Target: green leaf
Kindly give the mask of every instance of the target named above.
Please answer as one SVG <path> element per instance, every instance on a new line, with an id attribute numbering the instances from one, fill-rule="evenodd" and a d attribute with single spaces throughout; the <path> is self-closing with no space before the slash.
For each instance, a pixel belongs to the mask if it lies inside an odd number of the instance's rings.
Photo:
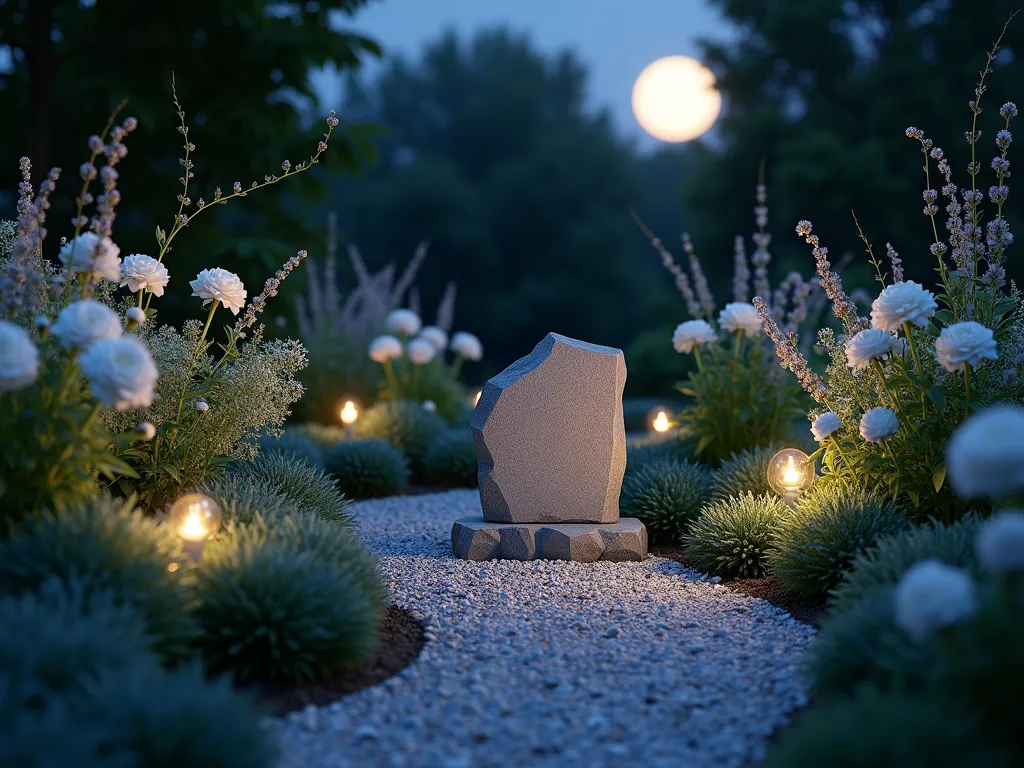
<path id="1" fill-rule="evenodd" d="M 694 455 L 699 455 L 714 439 L 714 435 L 706 435 L 701 438 L 696 447 L 694 451 Z"/>
<path id="2" fill-rule="evenodd" d="M 936 312 L 934 316 L 934 320 L 940 327 L 950 325 L 953 319 L 952 313 L 948 309 L 943 309 Z"/>
<path id="3" fill-rule="evenodd" d="M 941 387 L 931 387 L 927 389 L 929 397 L 940 411 L 944 409 L 946 397 L 946 390 Z"/>
<path id="4" fill-rule="evenodd" d="M 937 494 L 944 485 L 947 469 L 947 464 L 944 460 L 939 467 L 933 472 L 932 479 L 933 486 Z"/>

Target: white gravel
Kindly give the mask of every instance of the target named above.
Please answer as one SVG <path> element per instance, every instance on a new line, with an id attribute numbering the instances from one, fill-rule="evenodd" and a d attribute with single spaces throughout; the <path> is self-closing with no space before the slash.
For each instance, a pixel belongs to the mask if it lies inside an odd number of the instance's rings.
<path id="1" fill-rule="evenodd" d="M 421 766 L 425 768 L 461 768 L 527 766 L 740 766 L 760 759 L 773 729 L 807 699 L 798 666 L 814 630 L 767 603 L 732 592 L 671 561 L 652 557 L 642 563 L 466 562 L 451 556 L 450 526 L 457 517 L 480 513 L 476 491 L 457 491 L 438 495 L 388 498 L 354 505 L 366 543 L 382 556 L 382 566 L 395 602 L 427 621 L 427 643 L 418 659 L 399 675 L 319 710 L 312 707 L 271 724 L 281 734 L 282 768 L 332 768 L 336 766 Z"/>

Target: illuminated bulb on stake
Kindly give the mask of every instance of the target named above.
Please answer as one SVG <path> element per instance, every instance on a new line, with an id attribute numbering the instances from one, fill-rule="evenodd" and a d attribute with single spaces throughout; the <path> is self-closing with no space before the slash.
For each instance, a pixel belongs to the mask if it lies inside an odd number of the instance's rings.
<path id="1" fill-rule="evenodd" d="M 660 433 L 664 433 L 670 429 L 671 424 L 667 415 L 664 411 L 659 411 L 652 424 L 654 430 Z"/>
<path id="2" fill-rule="evenodd" d="M 354 433 L 354 424 L 358 418 L 358 411 L 354 402 L 348 399 L 344 404 L 340 412 L 340 416 L 341 420 L 345 426 L 345 431 L 346 439 L 352 440 Z"/>
<path id="3" fill-rule="evenodd" d="M 204 545 L 220 528 L 223 512 L 214 500 L 202 494 L 190 493 L 177 500 L 172 506 L 169 512 L 169 521 L 176 533 L 183 539 L 185 551 L 197 560 L 201 559 Z"/>
<path id="4" fill-rule="evenodd" d="M 774 455 L 769 462 L 767 474 L 769 483 L 773 490 L 792 506 L 799 498 L 814 482 L 816 475 L 814 467 L 805 453 L 796 449 L 783 449 Z"/>

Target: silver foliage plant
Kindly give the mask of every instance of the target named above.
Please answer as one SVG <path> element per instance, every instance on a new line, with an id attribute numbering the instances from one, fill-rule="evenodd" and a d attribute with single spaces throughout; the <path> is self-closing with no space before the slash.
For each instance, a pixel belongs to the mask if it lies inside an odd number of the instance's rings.
<path id="1" fill-rule="evenodd" d="M 356 283 L 346 295 L 339 290 L 337 231 L 337 216 L 332 212 L 328 217 L 326 253 L 322 263 L 307 261 L 307 291 L 294 298 L 294 309 L 299 335 L 309 354 L 309 367 L 303 378 L 308 390 L 302 404 L 302 412 L 308 419 L 332 422 L 337 420 L 336 408 L 341 397 L 356 397 L 366 405 L 376 399 L 380 385 L 381 367 L 366 358 L 366 350 L 372 339 L 386 329 L 387 316 L 391 311 L 404 305 L 420 314 L 420 299 L 415 284 L 416 277 L 428 253 L 428 242 L 421 242 L 401 272 L 395 263 L 390 263 L 374 273 L 370 270 L 357 247 L 350 244 L 345 251 Z M 449 281 L 436 308 L 434 325 L 448 332 L 453 328 L 457 286 Z"/>

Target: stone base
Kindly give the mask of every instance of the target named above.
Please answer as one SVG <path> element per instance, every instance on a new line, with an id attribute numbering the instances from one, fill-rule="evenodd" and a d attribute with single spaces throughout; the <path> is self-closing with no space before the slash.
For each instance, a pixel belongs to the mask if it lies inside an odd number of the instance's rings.
<path id="1" fill-rule="evenodd" d="M 452 544 L 455 557 L 476 561 L 498 559 L 523 560 L 546 559 L 582 562 L 607 561 L 640 561 L 646 558 L 648 540 L 645 526 L 636 518 L 621 518 L 617 523 L 603 524 L 537 524 L 493 523 L 484 521 L 480 515 L 458 519 L 452 527 Z"/>

